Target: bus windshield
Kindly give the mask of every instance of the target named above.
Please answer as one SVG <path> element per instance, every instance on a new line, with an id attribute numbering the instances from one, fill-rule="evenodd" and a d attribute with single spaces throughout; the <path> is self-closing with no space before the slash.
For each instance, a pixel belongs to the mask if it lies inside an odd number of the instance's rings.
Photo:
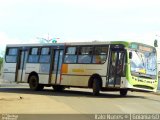
<path id="1" fill-rule="evenodd" d="M 156 53 L 153 51 L 142 51 L 132 50 L 132 59 L 130 60 L 131 66 L 131 73 L 135 75 L 135 74 L 142 77 L 151 78 L 155 78 L 157 73 L 156 72 L 157 70 L 156 61 L 157 63 L 156 58 Z"/>

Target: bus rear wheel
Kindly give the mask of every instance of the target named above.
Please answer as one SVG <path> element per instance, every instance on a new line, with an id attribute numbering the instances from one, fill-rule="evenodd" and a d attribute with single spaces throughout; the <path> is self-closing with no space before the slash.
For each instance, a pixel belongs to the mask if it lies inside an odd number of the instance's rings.
<path id="1" fill-rule="evenodd" d="M 123 89 L 121 90 L 120 91 L 120 95 L 122 96 L 126 96 L 128 91 L 127 89 Z"/>
<path id="2" fill-rule="evenodd" d="M 93 80 L 93 94 L 94 96 L 98 96 L 100 93 L 100 88 L 101 88 L 99 79 L 95 78 Z"/>
<path id="3" fill-rule="evenodd" d="M 31 89 L 35 91 L 43 90 L 44 86 L 45 85 L 39 84 L 38 77 L 36 75 L 32 75 L 31 77 L 30 75 L 29 82 L 30 89 Z"/>

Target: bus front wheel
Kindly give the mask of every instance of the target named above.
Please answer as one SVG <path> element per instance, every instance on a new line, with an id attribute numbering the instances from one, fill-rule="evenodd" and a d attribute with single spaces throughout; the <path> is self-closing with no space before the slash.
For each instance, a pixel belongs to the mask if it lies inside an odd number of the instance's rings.
<path id="1" fill-rule="evenodd" d="M 38 77 L 34 75 L 32 75 L 31 77 L 30 75 L 29 82 L 30 89 L 31 89 L 35 91 L 43 90 L 44 86 L 45 85 L 39 84 Z"/>
<path id="2" fill-rule="evenodd" d="M 95 78 L 94 77 L 93 84 L 93 94 L 94 96 L 98 96 L 100 92 L 100 83 L 99 79 Z"/>

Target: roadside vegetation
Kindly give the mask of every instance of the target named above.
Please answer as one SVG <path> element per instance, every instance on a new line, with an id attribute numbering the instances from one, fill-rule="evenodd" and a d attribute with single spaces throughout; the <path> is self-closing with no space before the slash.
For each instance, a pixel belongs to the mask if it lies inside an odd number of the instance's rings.
<path id="1" fill-rule="evenodd" d="M 3 57 L 0 57 L 0 76 L 1 74 L 3 62 Z"/>

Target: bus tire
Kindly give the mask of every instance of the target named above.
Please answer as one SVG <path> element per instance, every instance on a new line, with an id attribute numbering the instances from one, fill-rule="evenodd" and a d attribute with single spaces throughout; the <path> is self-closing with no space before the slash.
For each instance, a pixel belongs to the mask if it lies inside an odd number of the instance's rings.
<path id="1" fill-rule="evenodd" d="M 93 81 L 93 85 L 92 86 L 93 90 L 93 94 L 94 96 L 98 96 L 100 93 L 100 88 L 101 88 L 100 84 L 100 80 L 96 78 L 94 78 Z"/>
<path id="2" fill-rule="evenodd" d="M 126 96 L 128 91 L 127 89 L 124 89 L 120 90 L 120 96 Z"/>
<path id="3" fill-rule="evenodd" d="M 30 75 L 29 82 L 30 89 L 31 89 L 35 91 L 43 90 L 44 86 L 45 85 L 39 84 L 39 82 L 38 77 L 36 75 L 32 75 L 31 77 Z"/>
<path id="4" fill-rule="evenodd" d="M 63 91 L 65 88 L 64 86 L 57 85 L 53 85 L 55 86 L 52 86 L 54 90 L 54 91 L 59 92 Z"/>

